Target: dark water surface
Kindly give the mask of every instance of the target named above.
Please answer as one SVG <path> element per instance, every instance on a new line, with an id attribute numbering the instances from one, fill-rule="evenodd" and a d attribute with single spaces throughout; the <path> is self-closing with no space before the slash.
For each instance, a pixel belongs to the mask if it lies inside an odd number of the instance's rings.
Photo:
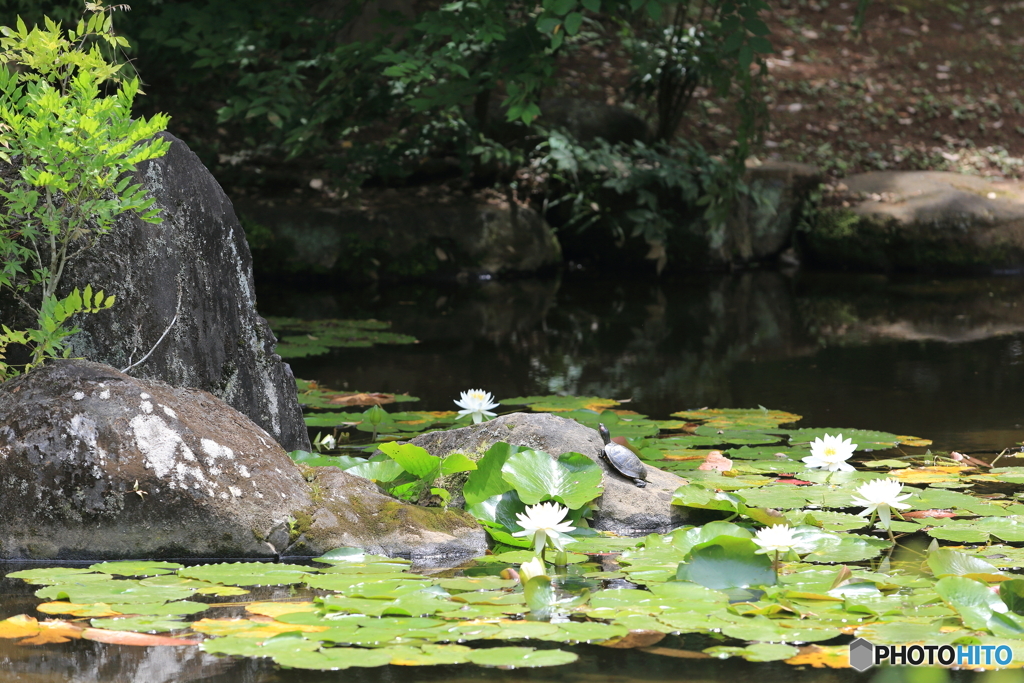
<path id="1" fill-rule="evenodd" d="M 333 350 L 331 354 L 291 362 L 297 377 L 318 380 L 330 388 L 410 393 L 423 399 L 411 409 L 451 410 L 462 389 L 481 388 L 501 397 L 558 393 L 632 399 L 627 407 L 663 420 L 673 411 L 703 407 L 772 407 L 804 415 L 801 426 L 874 429 L 934 439 L 936 450 L 998 451 L 1024 441 L 1024 281 L 1017 277 L 949 279 L 751 272 L 660 282 L 609 281 L 581 277 L 458 285 L 302 292 L 266 285 L 258 294 L 263 314 L 308 317 L 372 317 L 393 322 L 393 330 L 418 337 L 420 345 Z"/>
<path id="2" fill-rule="evenodd" d="M 480 387 L 502 397 L 560 392 L 632 400 L 628 407 L 661 419 L 683 408 L 764 406 L 803 414 L 802 426 L 868 428 L 932 438 L 936 449 L 994 453 L 1024 440 L 1024 278 L 932 279 L 750 272 L 659 282 L 612 281 L 569 276 L 558 279 L 361 289 L 346 288 L 305 290 L 262 282 L 258 297 L 262 314 L 308 317 L 374 318 L 393 321 L 395 331 L 417 336 L 419 345 L 336 350 L 328 355 L 292 362 L 296 375 L 338 389 L 411 393 L 422 398 L 413 409 L 450 410 L 460 391 Z M 0 639 L 0 682 L 262 683 L 460 681 L 591 683 L 638 683 L 644 681 L 697 681 L 941 683 L 971 679 L 992 683 L 1024 683 L 1021 670 L 980 674 L 904 669 L 864 673 L 718 660 L 699 660 L 590 646 L 574 647 L 582 656 L 577 664 L 547 669 L 501 671 L 470 666 L 355 669 L 324 673 L 282 670 L 265 660 L 240 660 L 207 655 L 194 648 L 142 648 L 86 642 L 33 646 Z M 0 580 L 0 617 L 35 613 L 34 588 L 14 579 Z M 670 635 L 659 647 L 696 650 L 705 645 Z M 0 565 L 0 576 L 29 565 Z"/>

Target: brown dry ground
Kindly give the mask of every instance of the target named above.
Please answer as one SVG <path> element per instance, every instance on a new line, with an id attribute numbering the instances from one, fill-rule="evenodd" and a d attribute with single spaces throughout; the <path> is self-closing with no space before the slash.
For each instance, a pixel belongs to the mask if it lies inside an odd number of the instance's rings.
<path id="1" fill-rule="evenodd" d="M 816 163 L 833 178 L 869 170 L 942 170 L 1009 178 L 1024 176 L 1024 1 L 996 2 L 989 0 L 873 0 L 860 33 L 853 30 L 857 1 L 769 0 L 773 8 L 764 14 L 776 52 L 767 59 L 766 99 L 770 123 L 762 145 L 754 147 L 756 157 Z M 612 37 L 603 47 L 570 52 L 561 72 L 560 88 L 570 95 L 595 97 L 643 111 L 643 103 L 630 102 L 627 59 Z M 724 148 L 733 138 L 733 122 L 728 103 L 699 88 L 679 135 L 699 139 L 711 148 Z"/>
<path id="2" fill-rule="evenodd" d="M 856 2 L 779 0 L 768 18 L 777 52 L 768 60 L 771 124 L 759 157 L 814 162 L 834 177 L 862 171 L 893 169 L 945 170 L 1005 178 L 1024 178 L 1024 3 L 968 0 L 876 0 L 869 9 L 860 37 L 851 30 Z"/>
<path id="3" fill-rule="evenodd" d="M 856 0 L 769 0 L 772 9 L 764 13 L 777 52 L 769 57 L 766 98 L 771 119 L 763 142 L 753 148 L 755 158 L 809 162 L 820 166 L 832 180 L 858 172 L 891 169 L 945 170 L 999 178 L 1024 180 L 1024 1 L 962 0 L 873 0 L 860 33 L 853 31 Z M 628 60 L 609 20 L 598 42 L 565 50 L 554 95 L 568 95 L 620 104 L 643 113 L 644 103 L 630 100 Z M 379 191 L 366 188 L 353 194 L 337 193 L 330 174 L 297 160 L 277 168 L 278 177 L 290 178 L 277 187 L 229 187 L 229 191 L 276 195 L 286 201 L 329 205 L 371 200 Z M 700 88 L 678 133 L 718 150 L 732 143 L 734 118 L 727 100 L 716 99 Z M 420 188 L 431 196 L 477 190 L 480 184 L 450 178 Z M 274 174 L 274 162 L 261 168 L 265 178 Z"/>

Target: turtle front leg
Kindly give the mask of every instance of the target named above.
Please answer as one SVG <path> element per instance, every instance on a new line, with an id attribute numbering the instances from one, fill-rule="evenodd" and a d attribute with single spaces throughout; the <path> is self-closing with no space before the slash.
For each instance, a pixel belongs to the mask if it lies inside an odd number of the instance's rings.
<path id="1" fill-rule="evenodd" d="M 642 479 L 636 478 L 634 478 L 634 482 L 637 487 L 640 488 L 644 488 L 646 485 L 646 481 Z"/>

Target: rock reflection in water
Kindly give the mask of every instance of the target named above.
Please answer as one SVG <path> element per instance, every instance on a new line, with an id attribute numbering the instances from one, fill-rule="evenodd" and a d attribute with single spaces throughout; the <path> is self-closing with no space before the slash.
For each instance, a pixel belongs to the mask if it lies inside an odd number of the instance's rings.
<path id="1" fill-rule="evenodd" d="M 0 680 L 9 683 L 189 683 L 196 681 L 207 683 L 262 683 L 270 680 L 269 675 L 275 667 L 259 660 L 238 660 L 206 654 L 196 646 L 176 647 L 141 647 L 110 645 L 85 641 L 73 641 L 62 644 L 39 646 L 21 646 L 10 640 L 0 640 Z"/>
<path id="2" fill-rule="evenodd" d="M 997 449 L 1024 440 L 1018 392 L 1024 381 L 1024 278 L 969 278 L 950 280 L 864 276 L 753 272 L 660 281 L 601 280 L 575 277 L 466 285 L 406 287 L 366 292 L 290 292 L 277 288 L 260 293 L 261 309 L 270 314 L 295 314 L 311 317 L 372 317 L 394 321 L 394 330 L 420 338 L 419 346 L 346 349 L 292 363 L 297 376 L 319 380 L 334 388 L 408 392 L 421 398 L 420 409 L 450 409 L 459 391 L 480 386 L 500 397 L 555 393 L 603 396 L 633 401 L 627 407 L 659 417 L 684 408 L 769 406 L 803 414 L 807 426 L 872 428 L 933 438 L 940 449 Z"/>

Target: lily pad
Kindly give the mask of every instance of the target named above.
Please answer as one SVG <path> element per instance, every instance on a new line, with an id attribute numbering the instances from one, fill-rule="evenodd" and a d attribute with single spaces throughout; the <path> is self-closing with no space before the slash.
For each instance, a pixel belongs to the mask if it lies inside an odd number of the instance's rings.
<path id="1" fill-rule="evenodd" d="M 562 412 L 583 409 L 600 413 L 605 409 L 619 405 L 619 401 L 598 397 L 579 397 L 551 395 L 549 396 L 533 396 L 505 398 L 500 402 L 505 405 L 527 405 L 533 410 L 539 412 Z"/>
<path id="2" fill-rule="evenodd" d="M 603 474 L 601 467 L 587 456 L 577 453 L 564 453 L 555 460 L 547 452 L 528 449 L 519 451 L 509 456 L 502 468 L 502 475 L 506 482 L 514 486 L 522 501 L 529 506 L 550 498 L 572 509 L 577 509 L 590 501 L 603 490 L 602 480 Z"/>
<path id="3" fill-rule="evenodd" d="M 470 661 L 479 665 L 507 668 L 529 668 L 549 666 L 557 666 L 574 662 L 579 658 L 575 653 L 554 649 L 537 650 L 533 648 L 519 647 L 497 647 L 493 648 L 473 650 L 468 656 Z"/>
<path id="4" fill-rule="evenodd" d="M 88 568 L 93 571 L 121 576 L 153 576 L 169 574 L 181 568 L 181 564 L 171 562 L 153 561 L 118 561 L 114 562 L 105 562 L 92 565 Z"/>
<path id="5" fill-rule="evenodd" d="M 705 653 L 719 658 L 738 657 L 754 662 L 761 662 L 785 660 L 798 654 L 799 650 L 795 647 L 790 645 L 771 643 L 755 643 L 745 647 L 718 646 L 704 649 Z"/>
<path id="6" fill-rule="evenodd" d="M 298 569 L 279 564 L 254 562 L 256 563 L 225 563 L 190 567 L 179 570 L 179 575 L 200 580 L 237 586 L 256 586 L 289 585 L 302 583 L 307 576 L 318 571 L 311 568 Z"/>
<path id="7" fill-rule="evenodd" d="M 688 420 L 701 421 L 720 429 L 759 429 L 776 428 L 783 424 L 795 423 L 803 418 L 799 415 L 782 411 L 761 408 L 754 409 L 706 409 L 674 412 L 672 416 Z"/>
<path id="8" fill-rule="evenodd" d="M 736 588 L 771 585 L 775 583 L 775 576 L 770 559 L 764 554 L 756 554 L 758 546 L 750 540 L 731 536 L 719 536 L 710 541 L 694 546 L 687 555 L 685 562 L 680 564 L 677 573 L 677 578 L 682 581 L 691 581 L 711 589 Z"/>
<path id="9" fill-rule="evenodd" d="M 98 618 L 91 620 L 91 625 L 95 628 L 99 628 L 116 631 L 128 631 L 144 633 L 157 633 L 189 629 L 190 623 L 181 620 L 169 619 L 158 616 L 139 616 L 133 617 Z"/>
<path id="10" fill-rule="evenodd" d="M 6 575 L 7 577 L 21 579 L 33 585 L 49 585 L 63 583 L 81 583 L 95 581 L 107 581 L 112 578 L 110 574 L 95 572 L 91 569 L 83 568 L 62 567 L 58 566 L 15 571 Z"/>

